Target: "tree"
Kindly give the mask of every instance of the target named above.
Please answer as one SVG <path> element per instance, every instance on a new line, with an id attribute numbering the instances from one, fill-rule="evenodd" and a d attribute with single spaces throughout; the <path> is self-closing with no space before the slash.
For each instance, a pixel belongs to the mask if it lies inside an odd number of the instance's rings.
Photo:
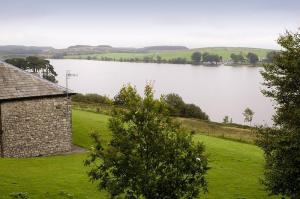
<path id="1" fill-rule="evenodd" d="M 5 62 L 15 66 L 21 69 L 26 70 L 27 70 L 27 66 L 28 68 L 26 60 L 23 58 L 13 58 L 11 59 L 6 59 Z"/>
<path id="2" fill-rule="evenodd" d="M 5 62 L 9 63 L 19 68 L 38 74 L 49 81 L 56 83 L 57 82 L 55 78 L 57 75 L 57 74 L 54 69 L 54 67 L 50 64 L 49 60 L 42 59 L 38 57 L 32 56 L 28 56 L 30 57 L 22 58 L 18 58 L 6 59 Z"/>
<path id="3" fill-rule="evenodd" d="M 170 115 L 175 116 L 182 116 L 183 110 L 185 106 L 185 102 L 183 100 L 179 95 L 175 93 L 170 93 L 172 94 L 168 94 L 165 96 L 164 97 L 165 102 L 169 111 Z"/>
<path id="4" fill-rule="evenodd" d="M 264 84 L 266 88 L 263 92 L 263 94 L 276 100 L 277 104 L 276 113 L 273 118 L 275 125 L 271 128 L 260 128 L 258 135 L 258 144 L 264 151 L 266 162 L 263 182 L 270 194 L 286 196 L 292 199 L 296 199 L 300 198 L 300 127 L 300 56 L 300 36 L 299 32 L 293 33 L 288 31 L 278 39 L 278 43 L 283 49 L 275 55 L 272 63 L 264 65 L 264 70 L 262 74 L 265 80 Z"/>
<path id="5" fill-rule="evenodd" d="M 264 60 L 268 63 L 272 63 L 275 56 L 277 52 L 275 51 L 272 51 L 268 52 L 266 56 L 266 60 Z"/>
<path id="6" fill-rule="evenodd" d="M 241 63 L 245 62 L 245 58 L 244 57 L 240 52 L 240 54 L 236 54 L 232 53 L 230 56 L 233 62 L 236 63 Z"/>
<path id="7" fill-rule="evenodd" d="M 253 118 L 254 113 L 250 108 L 246 108 L 243 113 L 244 119 L 245 122 L 249 122 L 249 123 L 251 127 L 251 123 Z"/>
<path id="8" fill-rule="evenodd" d="M 209 117 L 206 113 L 202 111 L 200 107 L 199 107 L 194 104 L 186 104 L 183 100 L 178 94 L 172 93 L 171 94 L 167 94 L 164 98 L 167 108 L 168 109 L 171 116 L 177 116 L 183 117 L 196 118 L 204 120 L 209 120 Z"/>
<path id="9" fill-rule="evenodd" d="M 182 112 L 183 112 L 182 117 L 192 118 L 196 118 L 204 120 L 209 120 L 209 116 L 204 112 L 202 111 L 200 107 L 199 107 L 194 104 L 185 104 L 185 105 Z"/>
<path id="10" fill-rule="evenodd" d="M 209 58 L 210 54 L 208 52 L 204 52 L 202 55 L 202 61 L 205 62 L 209 62 Z"/>
<path id="11" fill-rule="evenodd" d="M 112 137 L 110 142 L 105 148 L 101 139 L 98 134 L 92 134 L 95 144 L 85 164 L 90 166 L 89 176 L 91 180 L 99 183 L 99 189 L 104 189 L 108 191 L 112 198 L 118 198 L 122 196 L 126 198 L 137 199 L 155 199 L 170 198 L 174 199 L 185 198 L 198 198 L 201 191 L 206 191 L 207 186 L 205 175 L 208 169 L 207 164 L 207 158 L 203 155 L 204 149 L 203 144 L 193 142 L 191 135 L 181 129 L 179 124 L 175 122 L 168 116 L 168 112 L 163 98 L 156 100 L 153 96 L 153 90 L 151 86 L 147 85 L 144 92 L 145 98 L 138 95 L 136 89 L 130 85 L 123 88 L 123 93 L 127 93 L 124 103 L 125 108 L 119 109 L 115 109 L 109 123 L 109 127 L 112 132 Z"/>
<path id="12" fill-rule="evenodd" d="M 200 52 L 193 52 L 192 56 L 192 60 L 193 64 L 198 65 L 200 64 L 202 55 L 201 54 Z"/>
<path id="13" fill-rule="evenodd" d="M 137 98 L 134 100 L 138 100 L 138 97 L 135 91 L 136 91 L 136 88 L 129 85 L 126 86 L 128 87 L 124 86 L 123 86 L 117 95 L 115 96 L 113 101 L 114 105 L 125 106 L 127 98 L 134 99 L 132 98 Z"/>
<path id="14" fill-rule="evenodd" d="M 33 73 L 37 73 L 43 68 L 43 64 L 44 64 L 42 59 L 39 58 L 34 56 L 28 56 L 30 57 L 26 57 L 25 59 L 27 63 L 27 68 L 31 70 L 32 70 Z"/>
<path id="15" fill-rule="evenodd" d="M 229 123 L 229 116 L 226 115 L 223 119 L 223 123 L 225 124 Z"/>
<path id="16" fill-rule="evenodd" d="M 258 56 L 256 54 L 249 52 L 246 57 L 247 57 L 247 58 L 249 62 L 250 63 L 254 65 L 259 61 Z"/>
<path id="17" fill-rule="evenodd" d="M 218 64 L 221 60 L 222 62 L 222 57 L 216 54 L 210 54 L 206 52 L 204 54 L 203 52 L 202 58 L 203 62 L 207 62 L 205 63 L 209 62 L 211 64 L 216 63 L 214 64 Z"/>

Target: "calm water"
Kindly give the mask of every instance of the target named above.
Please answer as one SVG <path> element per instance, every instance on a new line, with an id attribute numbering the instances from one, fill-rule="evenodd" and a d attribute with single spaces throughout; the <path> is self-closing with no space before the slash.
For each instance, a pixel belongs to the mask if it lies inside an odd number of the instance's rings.
<path id="1" fill-rule="evenodd" d="M 81 93 L 96 93 L 113 97 L 119 90 L 123 84 L 130 83 L 135 85 L 141 94 L 147 81 L 154 81 L 154 85 L 156 92 L 156 96 L 169 93 L 177 93 L 188 103 L 193 103 L 201 107 L 210 117 L 214 121 L 222 121 L 225 115 L 232 117 L 234 122 L 239 123 L 243 123 L 243 117 L 242 112 L 246 107 L 250 107 L 255 113 L 252 123 L 259 124 L 271 124 L 271 118 L 274 111 L 272 106 L 272 102 L 261 94 L 262 84 L 263 80 L 259 72 L 261 68 L 223 66 L 213 67 L 166 64 L 124 63 L 116 62 L 109 62 L 86 60 L 50 60 L 55 69 L 58 73 L 58 80 L 60 85 L 65 86 L 65 72 L 68 70 L 79 75 L 69 80 L 69 87 L 74 90 Z"/>

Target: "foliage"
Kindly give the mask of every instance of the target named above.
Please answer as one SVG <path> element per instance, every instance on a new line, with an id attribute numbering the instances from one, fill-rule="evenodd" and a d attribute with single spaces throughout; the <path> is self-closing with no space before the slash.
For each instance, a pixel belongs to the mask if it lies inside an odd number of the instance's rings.
<path id="1" fill-rule="evenodd" d="M 182 117 L 192 118 L 196 118 L 204 120 L 209 120 L 209 118 L 207 114 L 200 109 L 200 107 L 199 107 L 194 104 L 185 104 L 183 111 Z"/>
<path id="2" fill-rule="evenodd" d="M 177 94 L 173 93 L 169 94 L 168 93 L 165 97 L 164 95 L 165 102 L 167 105 L 167 107 L 171 116 L 177 116 L 175 117 L 182 116 L 184 108 L 185 108 L 185 103 L 181 97 Z"/>
<path id="3" fill-rule="evenodd" d="M 112 100 L 110 99 L 106 96 L 104 96 L 96 94 L 77 94 L 73 96 L 72 97 L 72 101 L 79 102 L 92 103 L 96 103 L 110 105 L 112 104 Z"/>
<path id="4" fill-rule="evenodd" d="M 168 109 L 171 116 L 181 117 L 196 118 L 205 120 L 209 120 L 209 116 L 204 112 L 201 109 L 201 108 L 193 104 L 186 104 L 183 100 L 178 94 L 172 93 L 165 96 L 164 95 L 164 100 L 166 104 Z"/>
<path id="5" fill-rule="evenodd" d="M 244 122 L 249 122 L 250 124 L 250 126 L 253 119 L 254 113 L 251 109 L 247 107 L 244 111 L 243 114 L 244 118 Z"/>
<path id="6" fill-rule="evenodd" d="M 247 58 L 249 62 L 250 63 L 254 65 L 259 61 L 259 59 L 257 55 L 255 53 L 249 52 L 246 57 L 247 57 Z"/>
<path id="7" fill-rule="evenodd" d="M 300 33 L 285 32 L 285 34 L 279 37 L 278 42 L 281 46 L 283 50 L 282 50 L 274 56 L 273 63 L 265 65 L 264 70 L 262 74 L 265 80 L 264 84 L 267 88 L 262 92 L 267 96 L 273 98 L 277 101 L 276 113 L 274 117 L 275 127 L 273 128 L 263 128 L 259 129 L 259 139 L 258 144 L 261 146 L 265 153 L 266 162 L 264 183 L 271 194 L 287 196 L 291 198 L 300 198 L 300 127 L 300 41 Z"/>
<path id="8" fill-rule="evenodd" d="M 31 71 L 29 72 L 37 73 L 45 79 L 47 79 L 47 80 L 55 83 L 57 82 L 55 78 L 57 75 L 57 74 L 54 69 L 54 67 L 50 64 L 49 60 L 46 60 L 38 57 L 32 56 L 28 56 L 30 57 L 22 58 L 17 58 L 7 59 L 4 61 L 24 70 Z"/>
<path id="9" fill-rule="evenodd" d="M 131 98 L 137 100 L 139 100 L 139 96 L 136 93 L 136 88 L 129 85 L 126 87 L 127 86 L 123 86 L 119 92 L 114 98 L 113 103 L 116 105 L 125 106 L 127 101 L 127 98 Z"/>
<path id="10" fill-rule="evenodd" d="M 202 55 L 201 53 L 197 51 L 198 52 L 193 52 L 192 57 L 191 55 L 192 62 L 193 64 L 198 65 L 200 64 Z"/>
<path id="11" fill-rule="evenodd" d="M 24 70 L 28 69 L 27 68 L 27 61 L 23 58 L 13 58 L 11 59 L 7 59 L 4 61 L 15 66 Z"/>
<path id="12" fill-rule="evenodd" d="M 121 90 L 124 95 L 124 104 L 127 109 L 116 109 L 109 123 L 109 126 L 112 132 L 112 139 L 107 148 L 103 148 L 102 142 L 97 134 L 93 134 L 95 145 L 89 156 L 85 163 L 93 166 L 89 173 L 91 180 L 95 181 L 99 181 L 99 188 L 107 190 L 113 199 L 123 194 L 127 198 L 137 198 L 156 199 L 168 198 L 172 199 L 181 198 L 198 198 L 200 191 L 206 191 L 207 183 L 206 185 L 205 175 L 208 169 L 206 157 L 203 155 L 204 147 L 202 144 L 192 142 L 192 136 L 181 130 L 179 124 L 174 122 L 168 115 L 168 112 L 162 99 L 158 100 L 154 99 L 152 87 L 147 85 L 144 92 L 145 96 L 144 98 L 138 95 L 136 89 L 129 85 Z"/>
<path id="13" fill-rule="evenodd" d="M 266 58 L 264 61 L 268 63 L 272 63 L 274 59 L 274 58 L 278 52 L 276 51 L 271 51 L 267 53 Z"/>
<path id="14" fill-rule="evenodd" d="M 202 60 L 204 63 L 217 64 L 222 61 L 222 57 L 216 54 L 209 54 L 208 52 L 204 52 L 206 53 L 203 53 L 202 58 Z"/>
<path id="15" fill-rule="evenodd" d="M 244 56 L 240 53 L 241 54 L 236 54 L 232 53 L 230 56 L 232 61 L 235 63 L 244 63 L 245 61 L 245 60 Z"/>

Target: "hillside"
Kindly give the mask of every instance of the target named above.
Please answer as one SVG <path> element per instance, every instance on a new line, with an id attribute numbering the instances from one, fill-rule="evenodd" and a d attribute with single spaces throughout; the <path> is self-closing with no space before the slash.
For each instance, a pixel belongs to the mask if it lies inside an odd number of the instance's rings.
<path id="1" fill-rule="evenodd" d="M 9 194 L 13 192 L 27 192 L 31 199 L 64 199 L 68 198 L 81 199 L 109 198 L 104 191 L 100 192 L 96 189 L 96 184 L 93 184 L 89 181 L 86 173 L 88 169 L 83 166 L 83 161 L 86 157 L 86 154 L 74 154 L 72 155 L 63 155 L 47 157 L 31 158 L 24 159 L 4 158 L 0 159 L 0 199 L 10 199 Z M 262 175 L 263 171 L 264 158 L 261 150 L 253 145 L 212 137 L 199 134 L 195 134 L 193 139 L 204 143 L 206 147 L 206 152 L 209 157 L 209 165 L 211 168 L 208 173 L 208 180 L 209 192 L 201 198 L 210 199 L 220 198 L 224 199 L 241 198 L 253 199 L 260 198 L 269 198 L 262 188 L 259 179 Z M 107 127 L 108 116 L 84 111 L 73 110 L 73 143 L 89 149 L 91 142 L 89 138 L 89 133 L 93 130 L 100 132 L 102 139 L 108 141 L 110 138 L 110 133 Z"/>
<path id="2" fill-rule="evenodd" d="M 211 54 L 216 54 L 222 57 L 224 62 L 230 60 L 231 53 L 239 54 L 240 53 L 245 56 L 250 52 L 257 54 L 260 59 L 264 59 L 268 52 L 272 51 L 272 49 L 249 48 L 245 47 L 208 47 L 204 48 L 191 49 L 181 50 L 152 50 L 149 52 L 120 52 L 94 53 L 90 54 L 70 55 L 64 56 L 64 58 L 73 59 L 89 59 L 100 60 L 106 58 L 115 60 L 126 59 L 141 59 L 145 57 L 150 57 L 155 58 L 159 56 L 163 59 L 167 60 L 179 58 L 183 58 L 187 60 L 187 61 L 191 61 L 191 56 L 193 52 L 198 51 L 203 53 L 207 52 Z"/>
<path id="3" fill-rule="evenodd" d="M 63 49 L 57 49 L 50 47 L 21 46 L 20 46 L 9 45 L 11 46 L 0 46 L 0 59 L 3 59 L 15 57 L 21 57 L 33 55 L 36 56 L 41 56 L 47 58 L 56 58 L 60 59 L 64 58 L 71 59 L 76 59 L 113 60 L 118 61 L 126 59 L 142 59 L 145 57 L 153 58 L 156 59 L 158 55 L 164 60 L 168 60 L 180 58 L 190 61 L 192 53 L 196 51 L 205 52 L 212 54 L 216 54 L 222 57 L 224 62 L 230 60 L 230 54 L 233 53 L 237 54 L 242 53 L 245 57 L 248 52 L 256 53 L 260 59 L 263 59 L 269 51 L 273 51 L 270 49 L 250 48 L 244 47 L 206 47 L 202 48 L 190 49 L 184 46 L 150 46 L 141 48 L 125 47 L 113 47 L 109 45 L 100 45 L 96 46 L 82 45 L 76 45 Z"/>

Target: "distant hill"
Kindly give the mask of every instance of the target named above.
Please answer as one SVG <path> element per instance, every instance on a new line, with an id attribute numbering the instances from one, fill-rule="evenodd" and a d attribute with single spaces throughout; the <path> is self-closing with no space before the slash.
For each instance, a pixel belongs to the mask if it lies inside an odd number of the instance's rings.
<path id="1" fill-rule="evenodd" d="M 139 62 L 146 57 L 150 58 L 155 59 L 160 56 L 162 60 L 174 60 L 179 58 L 184 59 L 188 62 L 191 62 L 191 57 L 194 52 L 198 51 L 202 53 L 207 52 L 211 54 L 216 54 L 222 57 L 223 61 L 226 62 L 231 60 L 230 55 L 233 53 L 237 54 L 241 54 L 245 57 L 250 52 L 257 54 L 260 60 L 265 59 L 267 53 L 275 50 L 273 49 L 250 48 L 248 47 L 207 47 L 201 48 L 189 49 L 185 47 L 165 47 L 158 46 L 160 47 L 148 47 L 132 50 L 122 51 L 124 52 L 117 51 L 83 54 L 85 53 L 71 55 L 70 53 L 63 58 L 76 59 L 84 59 L 103 60 L 107 61 L 112 60 L 116 61 L 133 60 L 140 60 L 136 62 Z"/>
<path id="2" fill-rule="evenodd" d="M 188 50 L 190 49 L 184 46 L 150 46 L 148 47 L 140 48 L 137 50 L 145 52 L 154 51 L 168 51 L 183 50 Z"/>
<path id="3" fill-rule="evenodd" d="M 54 48 L 50 47 L 44 47 L 30 46 L 12 45 L 6 45 L 4 46 L 0 46 L 0 54 L 37 54 L 46 52 L 54 50 Z"/>
<path id="4" fill-rule="evenodd" d="M 99 45 L 95 46 L 87 45 L 74 45 L 64 49 L 56 49 L 52 47 L 21 46 L 17 45 L 8 45 L 6 46 L 0 46 L 0 58 L 3 59 L 14 57 L 23 57 L 31 55 L 42 56 L 46 58 L 58 58 L 60 59 L 65 58 L 90 59 L 103 60 L 103 57 L 114 60 L 125 59 L 133 59 L 137 58 L 140 59 L 144 57 L 155 57 L 159 55 L 163 59 L 169 60 L 172 59 L 181 58 L 190 61 L 192 53 L 196 51 L 199 51 L 203 53 L 206 52 L 213 54 L 217 54 L 222 57 L 224 61 L 230 60 L 230 54 L 233 53 L 237 54 L 242 53 L 245 57 L 248 52 L 256 53 L 260 59 L 265 58 L 266 54 L 273 49 L 250 48 L 246 47 L 210 47 L 198 48 L 190 49 L 184 46 L 169 46 L 165 45 L 159 46 L 149 46 L 141 48 L 125 47 L 113 47 L 109 45 Z"/>

